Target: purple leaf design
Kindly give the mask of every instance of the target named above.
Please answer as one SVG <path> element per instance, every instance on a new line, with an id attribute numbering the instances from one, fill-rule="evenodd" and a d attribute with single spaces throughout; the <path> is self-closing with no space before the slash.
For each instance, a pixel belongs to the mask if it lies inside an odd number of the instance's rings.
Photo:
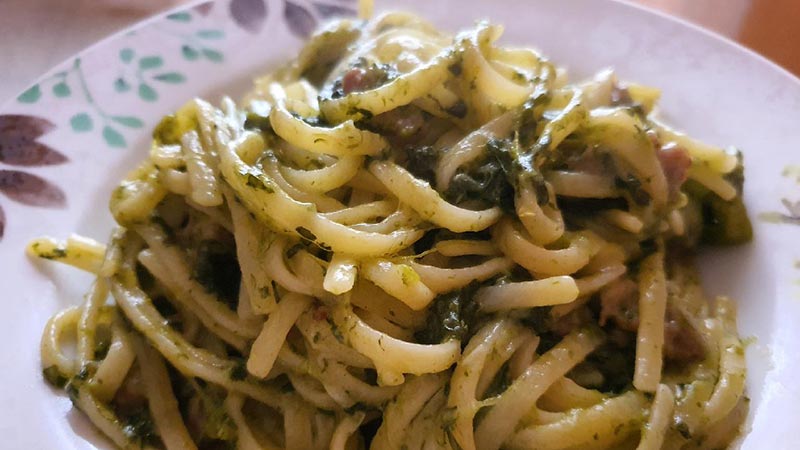
<path id="1" fill-rule="evenodd" d="M 53 129 L 54 125 L 47 120 L 39 117 L 24 115 L 0 115 L 0 161 L 10 165 L 25 166 L 35 166 L 54 165 L 63 163 L 68 160 L 64 155 L 53 149 L 36 141 L 37 138 Z"/>
<path id="2" fill-rule="evenodd" d="M 4 234 L 5 224 L 6 221 L 5 218 L 5 214 L 3 209 L 1 205 L 0 208 L 0 238 L 1 240 Z"/>
<path id="3" fill-rule="evenodd" d="M 12 135 L 17 134 L 26 136 L 32 139 L 37 138 L 53 129 L 54 125 L 46 119 L 34 116 L 20 115 L 0 115 L 0 134 L 5 135 Z"/>
<path id="4" fill-rule="evenodd" d="M 248 32 L 257 33 L 263 25 L 268 13 L 266 0 L 232 0 L 229 5 L 231 15 L 237 25 Z"/>
<path id="5" fill-rule="evenodd" d="M 285 3 L 284 16 L 287 23 L 292 33 L 296 36 L 303 39 L 309 36 L 316 27 L 316 20 L 308 10 L 297 4 L 287 0 Z"/>
<path id="6" fill-rule="evenodd" d="M 197 12 L 204 16 L 207 16 L 213 7 L 214 5 L 214 1 L 210 1 L 203 3 L 196 6 L 194 8 Z"/>
<path id="7" fill-rule="evenodd" d="M 35 175 L 24 172 L 13 170 L 0 170 L 0 191 L 13 200 L 30 206 L 47 207 L 63 207 L 66 203 L 66 199 L 65 195 L 61 189 L 42 178 Z"/>
<path id="8" fill-rule="evenodd" d="M 341 17 L 348 17 L 355 16 L 356 12 L 354 9 L 341 6 L 315 2 L 313 4 L 318 13 L 323 17 L 327 18 L 336 16 Z"/>

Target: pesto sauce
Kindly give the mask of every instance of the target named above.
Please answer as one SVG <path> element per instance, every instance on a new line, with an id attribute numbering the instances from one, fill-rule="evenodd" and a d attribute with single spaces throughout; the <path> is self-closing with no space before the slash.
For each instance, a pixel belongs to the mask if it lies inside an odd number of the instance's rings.
<path id="1" fill-rule="evenodd" d="M 224 406 L 224 402 L 226 391 L 219 387 L 212 384 L 209 384 L 202 387 L 198 385 L 199 390 L 196 392 L 201 401 L 203 412 L 204 421 L 202 424 L 202 431 L 203 435 L 197 447 L 202 448 L 236 448 L 226 444 L 235 443 L 237 434 L 236 430 L 236 426 L 232 419 L 227 413 Z"/>
<path id="2" fill-rule="evenodd" d="M 62 259 L 67 257 L 68 255 L 66 248 L 59 246 L 54 247 L 50 252 L 44 252 L 40 250 L 41 245 L 37 242 L 38 243 L 33 244 L 33 249 L 36 253 L 36 255 L 40 258 L 51 260 L 57 260 Z"/>
<path id="3" fill-rule="evenodd" d="M 59 388 L 63 389 L 69 381 L 67 377 L 60 372 L 57 366 L 53 365 L 43 369 L 42 373 L 45 380 L 53 386 Z"/>
<path id="4" fill-rule="evenodd" d="M 158 434 L 154 423 L 147 407 L 142 407 L 131 414 L 125 419 L 125 423 L 122 430 L 127 439 L 131 442 L 140 447 L 151 446 L 158 446 L 160 442 L 160 438 Z"/>
<path id="5" fill-rule="evenodd" d="M 502 366 L 484 393 L 484 398 L 489 398 L 497 396 L 506 391 L 513 381 L 508 374 L 509 364 L 507 360 Z"/>
<path id="6" fill-rule="evenodd" d="M 182 134 L 175 115 L 166 115 L 154 128 L 152 136 L 155 142 L 160 145 L 180 145 Z"/>
<path id="7" fill-rule="evenodd" d="M 243 126 L 247 130 L 257 130 L 263 132 L 271 133 L 273 132 L 270 120 L 268 116 L 264 116 L 253 112 L 248 112 Z"/>
<path id="8" fill-rule="evenodd" d="M 245 380 L 248 374 L 246 367 L 246 360 L 242 358 L 236 359 L 236 364 L 230 369 L 229 374 L 229 378 L 234 381 L 238 381 Z"/>

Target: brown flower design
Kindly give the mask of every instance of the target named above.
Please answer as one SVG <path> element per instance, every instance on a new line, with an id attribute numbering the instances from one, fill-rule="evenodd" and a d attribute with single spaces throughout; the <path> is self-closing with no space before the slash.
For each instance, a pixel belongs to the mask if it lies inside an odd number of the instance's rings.
<path id="1" fill-rule="evenodd" d="M 63 164 L 69 160 L 65 155 L 36 140 L 50 131 L 55 127 L 50 121 L 40 117 L 25 115 L 0 115 L 0 163 L 11 166 L 26 167 L 36 167 Z M 0 168 L 0 192 L 13 201 L 33 207 L 62 208 L 66 205 L 66 196 L 61 189 L 43 178 L 21 170 Z M 3 238 L 7 216 L 0 205 L 0 239 Z"/>
<path id="2" fill-rule="evenodd" d="M 351 17 L 357 14 L 352 0 L 323 0 L 319 1 L 299 0 L 284 0 L 283 17 L 291 32 L 299 38 L 307 38 L 317 26 L 320 20 L 336 16 Z M 234 22 L 241 28 L 251 33 L 256 34 L 262 29 L 269 12 L 267 0 L 231 0 L 228 6 L 230 14 Z M 200 12 L 206 14 L 213 2 L 209 2 L 198 6 Z"/>

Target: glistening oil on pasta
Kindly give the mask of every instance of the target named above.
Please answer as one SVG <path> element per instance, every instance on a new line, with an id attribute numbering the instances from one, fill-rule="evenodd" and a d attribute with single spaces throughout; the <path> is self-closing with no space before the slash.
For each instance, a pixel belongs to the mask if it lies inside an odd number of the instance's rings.
<path id="1" fill-rule="evenodd" d="M 106 246 L 87 238 L 37 239 L 28 252 L 94 273 L 97 279 L 82 304 L 57 313 L 45 328 L 41 350 L 44 378 L 65 389 L 78 409 L 119 448 L 214 449 L 657 449 L 724 448 L 736 437 L 747 413 L 744 354 L 732 302 L 724 297 L 706 301 L 691 261 L 699 246 L 740 244 L 752 237 L 742 198 L 742 155 L 699 142 L 667 127 L 654 116 L 658 90 L 620 81 L 608 70 L 587 81 L 569 82 L 565 71 L 530 49 L 498 46 L 501 27 L 485 22 L 452 36 L 409 14 L 390 13 L 370 21 L 339 20 L 316 33 L 292 62 L 258 79 L 253 90 L 242 102 L 192 100 L 157 126 L 149 156 L 111 194 L 111 211 L 119 225 Z"/>

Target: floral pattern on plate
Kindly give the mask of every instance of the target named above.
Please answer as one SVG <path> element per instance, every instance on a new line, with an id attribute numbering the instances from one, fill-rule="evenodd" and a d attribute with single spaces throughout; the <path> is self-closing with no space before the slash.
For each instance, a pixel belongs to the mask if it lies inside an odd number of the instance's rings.
<path id="1" fill-rule="evenodd" d="M 214 70 L 226 66 L 226 41 L 230 31 L 218 26 L 219 16 L 226 16 L 241 30 L 250 35 L 256 35 L 263 31 L 271 11 L 281 11 L 280 18 L 292 35 L 302 39 L 310 35 L 321 21 L 333 16 L 352 16 L 356 14 L 354 0 L 283 0 L 272 3 L 266 0 L 230 0 L 206 2 L 165 15 L 146 27 L 148 34 L 163 37 L 164 45 L 155 46 L 141 39 L 140 28 L 111 39 L 120 42 L 114 58 L 87 63 L 85 55 L 79 55 L 60 65 L 16 97 L 16 105 L 40 115 L 10 114 L 0 115 L 0 164 L 11 166 L 40 167 L 68 163 L 69 158 L 49 144 L 40 143 L 39 138 L 58 129 L 71 132 L 76 142 L 95 149 L 97 137 L 107 149 L 130 149 L 135 140 L 153 126 L 152 117 L 143 113 L 149 109 L 136 105 L 152 105 L 158 107 L 163 100 L 171 97 L 167 91 L 187 84 L 198 70 Z M 4 197 L 24 206 L 46 208 L 66 208 L 68 195 L 58 186 L 46 178 L 24 170 L 0 168 L 0 192 Z M 8 215 L 0 202 L 0 241 L 5 233 Z M 67 108 L 73 110 L 65 116 L 60 112 Z"/>
<path id="2" fill-rule="evenodd" d="M 38 138 L 52 130 L 54 126 L 49 120 L 40 117 L 25 115 L 0 115 L 0 162 L 10 166 L 31 167 L 56 165 L 66 163 L 69 159 L 61 153 L 38 141 Z M 62 208 L 66 206 L 66 196 L 59 187 L 45 179 L 29 172 L 15 169 L 0 169 L 0 191 L 9 199 L 28 206 L 51 208 Z M 0 203 L 0 240 L 4 235 L 6 216 Z"/>
<path id="3" fill-rule="evenodd" d="M 107 146 L 113 148 L 128 148 L 127 133 L 143 127 L 145 122 L 137 115 L 110 112 L 110 108 L 102 105 L 93 92 L 94 87 L 87 76 L 80 57 L 76 57 L 66 69 L 57 71 L 36 83 L 17 97 L 17 102 L 31 104 L 39 102 L 48 93 L 54 99 L 68 100 L 82 104 L 83 109 L 69 117 L 69 127 L 76 133 L 86 133 L 94 131 L 100 133 Z M 146 51 L 139 55 L 133 46 L 126 46 L 119 50 L 115 68 L 118 75 L 111 80 L 115 94 L 124 95 L 135 92 L 139 100 L 151 103 L 159 101 L 159 89 L 186 82 L 188 76 L 181 70 L 169 69 L 166 61 L 171 61 L 176 55 L 161 55 Z M 181 41 L 180 54 L 185 61 L 194 62 L 202 59 L 218 64 L 224 62 L 224 54 L 212 43 L 225 38 L 225 32 L 218 28 L 199 27 L 187 29 L 185 25 L 192 21 L 193 10 L 168 15 L 166 19 L 155 25 L 160 32 Z M 135 30 L 124 37 L 128 40 L 136 36 Z"/>

